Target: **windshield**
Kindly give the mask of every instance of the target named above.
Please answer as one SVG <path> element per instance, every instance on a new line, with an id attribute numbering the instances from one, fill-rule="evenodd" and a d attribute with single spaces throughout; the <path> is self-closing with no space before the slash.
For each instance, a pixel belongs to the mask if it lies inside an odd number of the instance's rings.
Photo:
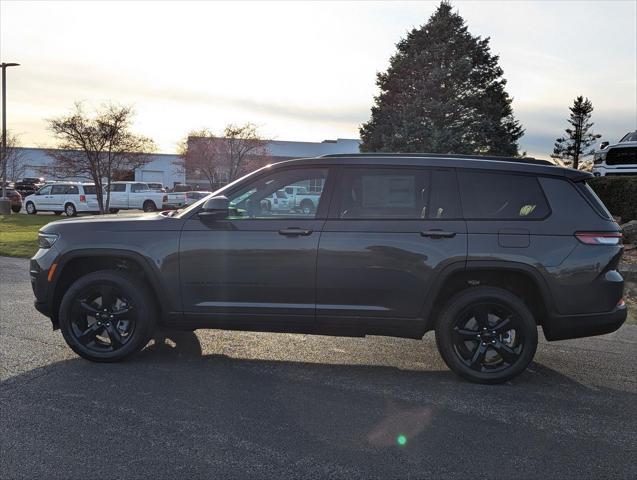
<path id="1" fill-rule="evenodd" d="M 240 182 L 266 169 L 270 169 L 270 164 L 263 167 L 245 175 L 246 176 L 241 177 L 226 185 L 218 190 L 213 192 L 206 196 L 184 209 L 179 211 L 175 216 L 178 218 L 183 218 L 199 208 L 206 200 L 215 196 L 222 195 L 228 190 L 230 189 Z"/>

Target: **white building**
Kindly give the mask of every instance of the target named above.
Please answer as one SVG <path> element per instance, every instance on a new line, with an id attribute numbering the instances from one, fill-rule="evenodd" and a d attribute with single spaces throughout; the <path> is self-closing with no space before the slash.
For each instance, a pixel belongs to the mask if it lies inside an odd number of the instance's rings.
<path id="1" fill-rule="evenodd" d="M 267 145 L 268 152 L 273 161 L 277 161 L 294 158 L 311 157 L 337 153 L 359 153 L 360 140 L 354 139 L 337 139 L 318 142 L 305 142 L 273 140 Z M 185 173 L 178 154 L 151 154 L 152 161 L 130 174 L 130 180 L 161 183 L 170 188 L 179 183 L 186 183 Z M 56 179 L 52 175 L 44 173 L 53 163 L 53 158 L 47 154 L 47 149 L 37 148 L 20 148 L 21 153 L 26 169 L 22 177 L 44 177 L 48 179 Z M 79 178 L 67 179 L 65 180 L 88 180 Z"/>

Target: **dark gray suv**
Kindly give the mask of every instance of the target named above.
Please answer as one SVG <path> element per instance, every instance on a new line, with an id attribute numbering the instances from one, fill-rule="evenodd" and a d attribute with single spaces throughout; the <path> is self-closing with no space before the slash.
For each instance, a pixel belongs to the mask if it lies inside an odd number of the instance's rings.
<path id="1" fill-rule="evenodd" d="M 230 184 L 184 210 L 131 217 L 112 216 L 71 219 L 51 223 L 40 229 L 40 249 L 31 261 L 30 270 L 38 310 L 51 318 L 54 328 L 60 328 L 70 348 L 86 359 L 105 362 L 117 361 L 145 347 L 156 326 L 184 329 L 212 328 L 348 336 L 382 335 L 417 338 L 434 329 L 440 354 L 451 369 L 471 381 L 496 384 L 523 372 L 536 352 L 538 324 L 548 341 L 607 333 L 618 329 L 626 318 L 622 278 L 617 269 L 622 251 L 620 229 L 586 182 L 591 174 L 552 166 L 547 162 L 528 159 L 442 155 L 362 154 L 291 160 L 268 166 Z M 274 193 L 291 186 L 302 187 L 316 207 L 302 211 L 270 203 Z"/>

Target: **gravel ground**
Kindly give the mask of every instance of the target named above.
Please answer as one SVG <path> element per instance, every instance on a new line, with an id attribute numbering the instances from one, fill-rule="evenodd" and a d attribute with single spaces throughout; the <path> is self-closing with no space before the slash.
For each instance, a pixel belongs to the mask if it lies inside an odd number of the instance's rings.
<path id="1" fill-rule="evenodd" d="M 487 386 L 469 384 L 452 375 L 439 358 L 431 333 L 421 341 L 374 337 L 355 339 L 297 335 L 208 331 L 160 336 L 138 355 L 123 364 L 99 365 L 79 359 L 66 347 L 59 332 L 52 332 L 48 321 L 33 309 L 26 260 L 0 258 L 0 479 L 38 478 L 91 479 L 134 478 L 388 478 L 636 478 L 635 451 L 637 424 L 637 326 L 627 325 L 609 336 L 541 344 L 535 360 L 524 374 L 505 385 Z"/>

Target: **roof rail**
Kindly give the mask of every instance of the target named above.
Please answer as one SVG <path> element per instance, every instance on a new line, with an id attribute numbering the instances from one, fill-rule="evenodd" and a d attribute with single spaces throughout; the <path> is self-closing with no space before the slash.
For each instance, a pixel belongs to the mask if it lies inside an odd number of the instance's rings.
<path id="1" fill-rule="evenodd" d="M 478 160 L 501 161 L 522 163 L 555 166 L 550 161 L 532 158 L 533 157 L 514 157 L 494 156 L 480 155 L 458 154 L 423 153 L 395 153 L 373 152 L 367 153 L 343 153 L 322 155 L 320 158 L 335 158 L 377 157 L 410 157 L 433 158 L 440 158 L 463 159 Z"/>

